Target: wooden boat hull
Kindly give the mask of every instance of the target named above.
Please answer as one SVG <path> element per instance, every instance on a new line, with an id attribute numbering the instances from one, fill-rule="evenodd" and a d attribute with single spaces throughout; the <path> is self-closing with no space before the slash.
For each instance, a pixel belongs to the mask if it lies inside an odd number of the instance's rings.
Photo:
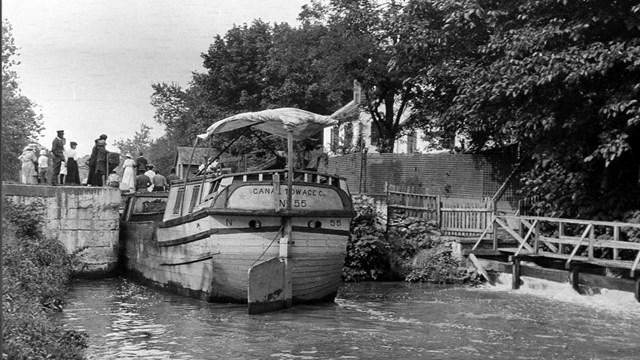
<path id="1" fill-rule="evenodd" d="M 285 220 L 282 216 L 235 216 L 210 214 L 179 225 L 163 228 L 153 221 L 128 222 L 121 227 L 125 241 L 124 263 L 127 270 L 132 276 L 147 283 L 184 295 L 209 301 L 247 303 L 248 272 L 251 267 L 260 262 L 280 256 L 280 241 Z M 293 303 L 333 301 L 341 281 L 341 273 L 345 257 L 349 231 L 350 217 L 320 217 L 311 216 L 291 218 L 292 229 L 291 234 L 292 242 L 289 246 L 288 261 L 291 272 L 291 286 Z"/>

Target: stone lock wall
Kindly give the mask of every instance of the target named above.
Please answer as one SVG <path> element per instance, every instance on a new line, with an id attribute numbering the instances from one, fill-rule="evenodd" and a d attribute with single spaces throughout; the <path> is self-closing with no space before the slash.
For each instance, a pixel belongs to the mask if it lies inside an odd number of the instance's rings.
<path id="1" fill-rule="evenodd" d="M 16 203 L 27 204 L 38 200 L 44 203 L 46 211 L 45 217 L 47 233 L 51 236 L 57 237 L 65 246 L 69 254 L 77 252 L 76 277 L 106 277 L 115 275 L 118 270 L 119 240 L 119 211 L 122 199 L 119 189 L 103 187 L 63 186 L 48 186 L 13 184 L 3 184 L 3 195 Z"/>

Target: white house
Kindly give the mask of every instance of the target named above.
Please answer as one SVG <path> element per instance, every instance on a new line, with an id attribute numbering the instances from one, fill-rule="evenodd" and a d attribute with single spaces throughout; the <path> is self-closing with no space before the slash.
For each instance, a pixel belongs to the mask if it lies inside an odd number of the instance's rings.
<path id="1" fill-rule="evenodd" d="M 342 125 L 326 128 L 324 129 L 323 138 L 323 145 L 325 150 L 329 153 L 337 153 L 332 149 L 354 149 L 358 148 L 358 142 L 361 134 L 362 146 L 368 149 L 368 153 L 378 153 L 376 145 L 379 135 L 378 131 L 368 111 L 361 109 L 356 109 L 359 113 L 357 120 L 340 124 Z M 411 134 L 402 136 L 395 141 L 394 148 L 394 153 L 398 154 L 421 153 L 435 153 L 443 151 L 425 140 L 424 131 L 420 130 L 415 130 Z M 402 125 L 408 121 L 411 114 L 411 109 L 407 108 L 404 112 L 399 123 Z M 461 146 L 461 139 L 456 137 L 455 142 L 455 146 Z"/>

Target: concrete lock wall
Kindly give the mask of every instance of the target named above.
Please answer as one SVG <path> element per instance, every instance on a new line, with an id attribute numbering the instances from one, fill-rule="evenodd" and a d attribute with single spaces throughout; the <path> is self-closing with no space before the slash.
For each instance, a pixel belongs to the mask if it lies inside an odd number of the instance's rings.
<path id="1" fill-rule="evenodd" d="M 119 210 L 122 199 L 119 189 L 102 187 L 60 186 L 48 186 L 13 184 L 3 184 L 3 195 L 15 203 L 28 204 L 39 200 L 44 204 L 46 211 L 45 215 L 46 231 L 48 235 L 56 237 L 62 242 L 69 254 L 76 253 L 75 277 L 104 277 L 113 276 L 118 270 L 119 242 Z"/>

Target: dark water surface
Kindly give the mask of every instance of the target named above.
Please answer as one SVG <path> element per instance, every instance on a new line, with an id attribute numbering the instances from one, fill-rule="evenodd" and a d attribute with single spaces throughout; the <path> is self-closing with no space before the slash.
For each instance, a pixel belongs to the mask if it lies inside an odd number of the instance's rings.
<path id="1" fill-rule="evenodd" d="M 141 286 L 121 278 L 104 280 L 79 281 L 74 284 L 69 301 L 59 318 L 67 328 L 86 331 L 89 335 L 88 359 L 640 359 L 640 305 L 630 293 L 612 291 L 592 296 L 578 296 L 566 285 L 525 278 L 525 287 L 514 292 L 505 285 L 489 288 L 473 288 L 401 283 L 372 283 L 342 284 L 336 303 L 319 306 L 297 306 L 290 310 L 249 317 L 245 306 L 208 303 L 173 295 Z M 511 284 L 506 275 L 502 283 Z"/>

